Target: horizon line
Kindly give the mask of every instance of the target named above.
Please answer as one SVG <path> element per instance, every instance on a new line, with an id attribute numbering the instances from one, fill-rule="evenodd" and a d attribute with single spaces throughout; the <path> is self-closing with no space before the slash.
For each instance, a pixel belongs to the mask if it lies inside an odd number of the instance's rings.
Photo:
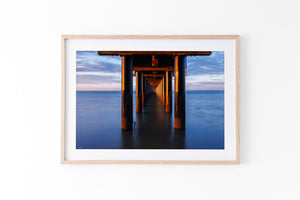
<path id="1" fill-rule="evenodd" d="M 76 90 L 76 92 L 90 92 L 88 91 L 95 92 L 121 92 L 121 90 Z M 224 91 L 224 89 L 216 89 L 218 90 L 210 89 L 203 90 L 199 89 L 201 90 L 185 90 L 188 91 Z M 136 92 L 136 90 L 133 90 L 133 92 Z M 173 89 L 172 92 L 174 91 Z"/>

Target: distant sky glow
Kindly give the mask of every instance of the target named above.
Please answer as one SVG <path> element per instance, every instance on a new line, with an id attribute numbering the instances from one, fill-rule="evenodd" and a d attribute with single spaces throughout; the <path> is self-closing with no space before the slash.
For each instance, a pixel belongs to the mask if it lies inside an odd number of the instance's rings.
<path id="1" fill-rule="evenodd" d="M 77 91 L 117 91 L 121 90 L 121 57 L 117 56 L 99 56 L 96 51 L 77 51 L 76 62 L 76 85 Z M 215 51 L 209 56 L 188 56 L 187 63 L 186 90 L 224 90 L 224 51 Z M 133 83 L 133 88 L 135 91 L 135 77 Z"/>

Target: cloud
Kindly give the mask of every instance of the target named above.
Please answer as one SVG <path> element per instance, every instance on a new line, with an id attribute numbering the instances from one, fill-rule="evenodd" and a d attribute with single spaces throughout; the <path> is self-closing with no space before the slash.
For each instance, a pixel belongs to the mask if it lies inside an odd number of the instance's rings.
<path id="1" fill-rule="evenodd" d="M 188 76 L 186 77 L 186 81 L 187 83 L 198 82 L 223 82 L 224 80 L 224 74 L 199 74 L 201 75 L 196 75 Z"/>
<path id="2" fill-rule="evenodd" d="M 107 75 L 101 76 L 96 75 L 96 77 L 93 73 L 93 75 L 88 75 L 89 74 L 85 75 L 77 75 L 77 79 L 76 80 L 77 84 L 81 83 L 96 84 L 102 84 L 117 83 L 121 83 L 121 77 Z"/>
<path id="3" fill-rule="evenodd" d="M 79 83 L 76 86 L 76 90 L 79 91 L 120 91 L 121 89 L 121 83 L 111 83 L 95 84 Z"/>
<path id="4" fill-rule="evenodd" d="M 193 82 L 186 85 L 186 90 L 224 90 L 224 83 L 222 82 L 196 82 L 198 83 Z"/>
<path id="5" fill-rule="evenodd" d="M 93 76 L 108 77 L 106 76 L 113 77 L 115 79 L 120 80 L 121 76 L 121 73 L 117 72 L 114 73 L 110 72 L 102 71 L 94 72 L 84 71 L 81 71 L 77 72 L 77 74 L 78 76 L 83 75 L 89 76 Z"/>
<path id="6" fill-rule="evenodd" d="M 77 89 L 78 91 L 95 90 L 120 90 L 121 86 L 121 58 L 117 56 L 99 56 L 96 51 L 77 51 L 76 60 L 76 71 L 77 79 L 76 77 Z"/>
<path id="7" fill-rule="evenodd" d="M 213 51 L 211 55 L 209 56 L 188 56 L 187 61 L 187 67 L 188 77 L 189 75 L 208 74 L 224 74 L 224 52 L 222 51 Z"/>
<path id="8" fill-rule="evenodd" d="M 224 90 L 224 51 L 215 51 L 209 56 L 188 56 L 187 61 L 187 66 L 186 87 L 187 90 Z"/>
<path id="9" fill-rule="evenodd" d="M 99 56 L 96 51 L 77 51 L 76 60 L 76 68 L 77 72 L 120 72 L 121 70 L 121 58 L 118 56 Z"/>

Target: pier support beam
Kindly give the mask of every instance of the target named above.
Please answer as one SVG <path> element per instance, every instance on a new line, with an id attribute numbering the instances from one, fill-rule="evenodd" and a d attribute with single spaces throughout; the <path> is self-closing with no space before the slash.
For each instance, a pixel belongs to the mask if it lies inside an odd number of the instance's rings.
<path id="1" fill-rule="evenodd" d="M 162 87 L 162 104 L 165 105 L 166 101 L 166 77 L 164 76 L 162 80 L 162 84 L 163 82 Z"/>
<path id="2" fill-rule="evenodd" d="M 142 112 L 143 100 L 143 72 L 136 72 L 136 112 Z"/>
<path id="3" fill-rule="evenodd" d="M 172 72 L 170 71 L 166 71 L 166 98 L 166 109 L 165 107 L 166 112 L 172 112 Z"/>
<path id="4" fill-rule="evenodd" d="M 145 82 L 145 105 L 148 99 L 148 83 L 146 79 Z"/>
<path id="5" fill-rule="evenodd" d="M 121 124 L 121 129 L 128 130 L 132 130 L 133 114 L 132 87 L 132 69 L 133 61 L 132 56 L 128 55 L 124 55 L 123 57 L 122 55 L 122 79 L 121 83 L 122 95 L 122 105 Z"/>
<path id="6" fill-rule="evenodd" d="M 186 60 L 186 56 L 178 55 L 176 56 L 175 57 L 175 97 L 174 116 L 174 128 L 177 129 L 185 129 L 185 72 Z"/>
<path id="7" fill-rule="evenodd" d="M 145 102 L 146 98 L 145 100 L 146 96 L 145 98 L 146 92 L 145 90 L 146 86 L 146 78 L 143 77 L 142 79 L 143 83 L 142 92 L 142 105 L 144 108 L 145 104 Z"/>

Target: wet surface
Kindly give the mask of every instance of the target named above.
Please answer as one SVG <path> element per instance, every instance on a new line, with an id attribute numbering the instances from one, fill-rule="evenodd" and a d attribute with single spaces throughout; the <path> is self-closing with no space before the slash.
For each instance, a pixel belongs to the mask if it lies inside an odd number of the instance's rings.
<path id="1" fill-rule="evenodd" d="M 157 95 L 154 92 L 150 97 L 143 109 L 143 112 L 136 113 L 136 125 L 132 132 L 124 131 L 122 135 L 123 143 L 123 148 L 138 148 L 156 149 L 171 148 L 180 149 L 185 148 L 185 136 L 184 131 L 175 131 L 175 136 L 173 129 L 173 122 L 172 113 L 166 113 L 165 109 Z"/>
<path id="2" fill-rule="evenodd" d="M 150 97 L 143 108 L 143 112 L 139 113 L 135 113 L 135 98 L 133 98 L 133 121 L 136 123 L 132 131 L 121 131 L 121 92 L 77 92 L 76 106 L 76 148 L 79 149 L 224 149 L 224 91 L 186 91 L 186 127 L 185 131 L 179 131 L 173 128 L 173 112 L 167 114 L 159 98 L 154 94 Z M 133 97 L 136 97 L 134 92 Z"/>

